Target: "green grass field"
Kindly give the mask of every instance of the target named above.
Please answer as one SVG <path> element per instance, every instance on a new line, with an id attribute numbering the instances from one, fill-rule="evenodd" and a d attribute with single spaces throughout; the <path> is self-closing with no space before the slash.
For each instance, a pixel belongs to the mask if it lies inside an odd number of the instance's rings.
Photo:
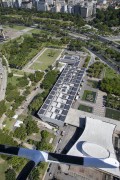
<path id="1" fill-rule="evenodd" d="M 34 64 L 33 62 L 33 64 L 30 68 L 30 69 L 37 70 L 42 70 L 43 71 L 48 68 L 48 66 L 52 65 L 55 61 L 61 52 L 61 50 L 49 49 L 45 50 L 45 51 L 38 59 Z"/>
<path id="2" fill-rule="evenodd" d="M 83 95 L 82 100 L 88 101 L 94 103 L 95 101 L 96 96 L 96 92 L 91 91 L 87 90 L 85 90 Z"/>
<path id="3" fill-rule="evenodd" d="M 105 73 L 105 78 L 115 78 L 119 76 L 120 78 L 120 75 L 119 75 L 112 69 L 108 67 L 107 67 L 104 69 Z"/>
<path id="4" fill-rule="evenodd" d="M 14 76 L 13 77 L 9 78 L 11 77 L 8 77 L 8 83 L 11 83 L 12 85 L 16 85 L 18 81 L 17 82 L 18 77 Z"/>
<path id="5" fill-rule="evenodd" d="M 1 180 L 5 180 L 5 171 L 7 170 L 8 166 L 6 161 L 4 161 L 0 163 L 0 178 Z M 0 159 L 1 161 L 3 160 L 1 159 Z"/>
<path id="6" fill-rule="evenodd" d="M 87 83 L 90 87 L 95 88 L 99 88 L 99 82 L 97 81 L 88 80 Z"/>
<path id="7" fill-rule="evenodd" d="M 78 110 L 81 110 L 87 112 L 92 113 L 93 109 L 92 107 L 81 104 L 80 104 L 78 108 Z"/>
<path id="8" fill-rule="evenodd" d="M 8 119 L 7 118 L 6 123 L 5 129 L 11 130 L 12 129 L 14 124 L 15 124 L 16 120 L 14 119 L 10 119 L 12 120 Z"/>
<path id="9" fill-rule="evenodd" d="M 24 75 L 24 71 L 16 69 L 13 69 L 11 68 L 13 74 Z"/>
<path id="10" fill-rule="evenodd" d="M 14 25 L 6 25 L 2 27 L 7 28 L 12 28 L 16 30 L 22 30 L 26 28 L 26 26 L 22 26 Z"/>
<path id="11" fill-rule="evenodd" d="M 35 33 L 39 34 L 41 31 L 40 29 L 39 29 L 33 29 L 28 32 Z"/>
<path id="12" fill-rule="evenodd" d="M 112 109 L 106 108 L 106 110 L 105 117 L 106 117 L 118 120 L 120 121 L 120 111 Z"/>

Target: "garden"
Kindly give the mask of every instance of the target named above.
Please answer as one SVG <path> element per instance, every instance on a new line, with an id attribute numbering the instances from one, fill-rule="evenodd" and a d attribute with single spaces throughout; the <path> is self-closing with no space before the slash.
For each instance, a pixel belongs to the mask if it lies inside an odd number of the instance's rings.
<path id="1" fill-rule="evenodd" d="M 78 110 L 79 110 L 91 113 L 93 112 L 93 108 L 92 107 L 81 104 L 80 104 L 78 108 Z"/>
<path id="2" fill-rule="evenodd" d="M 108 108 L 106 108 L 106 110 L 105 117 L 106 117 L 118 120 L 120 121 L 120 111 Z"/>
<path id="3" fill-rule="evenodd" d="M 85 90 L 83 95 L 82 100 L 88 101 L 94 103 L 95 103 L 96 96 L 96 92 L 91 91 L 87 90 Z"/>

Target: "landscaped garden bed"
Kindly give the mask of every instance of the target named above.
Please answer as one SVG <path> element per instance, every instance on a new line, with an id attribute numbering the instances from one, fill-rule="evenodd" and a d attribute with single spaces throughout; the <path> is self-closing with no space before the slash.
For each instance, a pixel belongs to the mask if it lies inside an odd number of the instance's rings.
<path id="1" fill-rule="evenodd" d="M 88 101 L 94 103 L 95 103 L 96 96 L 96 92 L 91 91 L 87 90 L 85 90 L 83 95 L 82 100 Z"/>
<path id="2" fill-rule="evenodd" d="M 105 118 L 106 117 L 114 119 L 119 120 L 120 120 L 120 111 L 108 108 L 106 108 Z"/>
<path id="3" fill-rule="evenodd" d="M 78 110 L 79 110 L 91 113 L 93 112 L 93 108 L 92 107 L 81 104 L 80 104 L 78 108 Z"/>

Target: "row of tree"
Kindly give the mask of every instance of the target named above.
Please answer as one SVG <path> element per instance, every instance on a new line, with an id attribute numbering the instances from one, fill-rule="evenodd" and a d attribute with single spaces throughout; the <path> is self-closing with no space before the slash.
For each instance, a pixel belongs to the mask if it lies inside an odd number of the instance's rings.
<path id="1" fill-rule="evenodd" d="M 97 9 L 96 18 L 90 23 L 93 25 L 101 31 L 110 31 L 110 27 L 119 26 L 120 24 L 120 17 L 119 19 L 120 13 L 120 9 L 115 9 L 111 7 L 108 7 L 107 10 L 101 9 L 102 10 Z"/>
<path id="2" fill-rule="evenodd" d="M 33 25 L 34 23 L 38 23 L 38 19 L 40 22 L 45 21 L 49 22 L 50 25 L 50 22 L 55 23 L 57 23 L 57 25 L 62 25 L 62 27 L 68 27 L 68 25 L 71 26 L 70 24 L 72 21 L 73 26 L 77 26 L 80 27 L 86 24 L 85 23 L 85 22 L 81 16 L 77 14 L 77 15 L 66 13 L 59 13 L 45 12 L 38 12 L 34 9 L 30 10 L 25 9 L 5 8 L 1 7 L 0 10 L 0 20 L 2 23 L 9 22 L 21 23 L 26 25 L 29 26 Z M 61 20 L 63 21 L 60 21 Z"/>
<path id="3" fill-rule="evenodd" d="M 55 83 L 58 76 L 58 71 L 54 70 L 50 71 L 45 75 L 43 82 L 42 80 L 41 88 L 45 89 L 44 90 L 41 94 L 39 94 L 33 99 L 28 108 L 29 108 L 29 111 L 33 114 L 35 114 L 38 110 L 40 108 L 49 92 L 53 85 Z"/>
<path id="4" fill-rule="evenodd" d="M 99 62 L 96 62 L 90 66 L 89 65 L 89 69 L 87 71 L 88 76 L 98 78 L 100 78 L 101 73 L 102 73 L 105 66 L 103 63 Z"/>
<path id="5" fill-rule="evenodd" d="M 16 128 L 13 135 L 15 135 L 13 136 L 22 140 L 26 139 L 25 138 L 33 133 L 38 133 L 39 130 L 37 124 L 35 120 L 33 120 L 31 116 L 29 116 L 25 118 L 23 122 L 23 126 L 22 124 L 19 128 Z"/>
<path id="6" fill-rule="evenodd" d="M 100 90 L 107 92 L 109 94 L 113 94 L 119 96 L 120 96 L 120 78 L 116 78 L 118 77 L 114 78 L 111 79 L 109 78 L 104 78 L 101 82 L 100 88 L 102 89 Z"/>

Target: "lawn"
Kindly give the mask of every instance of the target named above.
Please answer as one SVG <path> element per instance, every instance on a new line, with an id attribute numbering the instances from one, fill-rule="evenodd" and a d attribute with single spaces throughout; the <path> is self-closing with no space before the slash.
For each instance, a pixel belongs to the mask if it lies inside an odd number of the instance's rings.
<path id="1" fill-rule="evenodd" d="M 0 164 L 0 178 L 1 180 L 5 180 L 5 171 L 7 170 L 8 166 L 6 161 L 3 161 L 2 163 L 2 159 L 0 159 L 1 163 Z"/>
<path id="2" fill-rule="evenodd" d="M 120 120 L 120 111 L 112 109 L 106 108 L 105 118 L 106 117 L 114 119 L 119 120 Z"/>
<path id="3" fill-rule="evenodd" d="M 61 50 L 49 49 L 45 50 L 45 51 L 38 59 L 34 64 L 33 62 L 33 65 L 29 68 L 36 70 L 42 70 L 43 71 L 48 68 L 48 66 L 52 65 L 55 61 L 61 52 Z"/>
<path id="4" fill-rule="evenodd" d="M 2 27 L 7 28 L 12 28 L 16 30 L 22 30 L 26 28 L 26 26 L 22 26 L 14 25 L 6 25 Z"/>
<path id="5" fill-rule="evenodd" d="M 13 128 L 14 123 L 15 125 L 16 120 L 14 119 L 10 119 L 12 120 L 8 119 L 4 122 L 6 122 L 5 125 L 6 123 L 5 129 L 12 130 Z"/>
<path id="6" fill-rule="evenodd" d="M 16 69 L 13 69 L 11 68 L 13 74 L 24 75 L 24 71 Z"/>
<path id="7" fill-rule="evenodd" d="M 31 66 L 32 68 L 33 69 L 37 71 L 37 70 L 41 70 L 41 65 L 43 64 L 36 62 Z"/>
<path id="8" fill-rule="evenodd" d="M 85 90 L 83 95 L 82 100 L 88 101 L 94 103 L 95 103 L 96 96 L 96 92 L 91 91 L 87 90 Z"/>
<path id="9" fill-rule="evenodd" d="M 90 87 L 95 88 L 99 88 L 99 83 L 100 85 L 99 81 L 96 81 L 88 80 L 87 83 Z"/>
<path id="10" fill-rule="evenodd" d="M 39 29 L 33 29 L 28 32 L 39 34 L 37 33 L 39 33 L 42 31 Z"/>
<path id="11" fill-rule="evenodd" d="M 8 83 L 11 83 L 12 85 L 16 85 L 18 81 L 17 82 L 18 77 L 14 76 L 12 77 L 8 77 Z"/>
<path id="12" fill-rule="evenodd" d="M 105 74 L 105 78 L 115 78 L 119 76 L 120 78 L 120 75 L 119 75 L 112 69 L 108 67 L 107 66 L 104 70 Z"/>
<path id="13" fill-rule="evenodd" d="M 80 110 L 91 113 L 93 112 L 93 108 L 92 107 L 81 104 L 80 104 L 78 108 L 78 110 Z"/>

